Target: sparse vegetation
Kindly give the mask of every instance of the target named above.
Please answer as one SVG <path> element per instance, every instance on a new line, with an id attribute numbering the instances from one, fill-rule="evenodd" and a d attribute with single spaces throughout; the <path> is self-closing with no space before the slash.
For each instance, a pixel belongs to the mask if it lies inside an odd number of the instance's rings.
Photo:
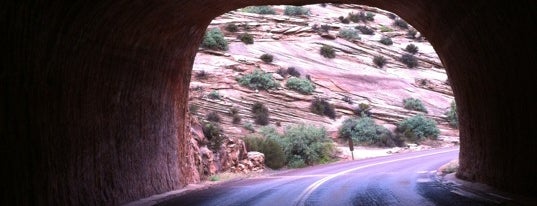
<path id="1" fill-rule="evenodd" d="M 450 125 L 451 126 L 455 128 L 458 128 L 458 122 L 457 107 L 455 101 L 452 101 L 451 104 L 450 108 L 445 114 Z"/>
<path id="2" fill-rule="evenodd" d="M 428 113 L 427 109 L 424 106 L 420 99 L 412 98 L 407 98 L 403 100 L 404 108 L 407 109 L 416 111 L 420 111 L 426 113 Z"/>
<path id="3" fill-rule="evenodd" d="M 379 41 L 381 43 L 385 45 L 392 45 L 393 43 L 392 39 L 391 38 L 387 36 L 383 36 Z"/>
<path id="4" fill-rule="evenodd" d="M 396 15 L 392 13 L 389 13 L 387 14 L 388 18 L 392 19 L 396 19 L 398 17 Z"/>
<path id="5" fill-rule="evenodd" d="M 339 138 L 348 139 L 352 139 L 354 143 L 365 145 L 372 145 L 384 147 L 388 147 L 401 146 L 403 142 L 395 137 L 389 130 L 382 126 L 378 125 L 374 122 L 372 118 L 368 117 L 364 117 L 360 118 L 353 118 L 345 120 L 341 126 L 338 131 Z"/>
<path id="6" fill-rule="evenodd" d="M 291 16 L 308 15 L 309 13 L 309 9 L 305 7 L 299 6 L 286 6 L 284 12 L 285 15 Z"/>
<path id="7" fill-rule="evenodd" d="M 355 40 L 359 40 L 360 38 L 357 31 L 355 29 L 349 28 L 343 28 L 345 29 L 340 29 L 338 36 L 339 36 L 345 39 L 350 41 Z"/>
<path id="8" fill-rule="evenodd" d="M 347 18 L 351 21 L 357 23 L 361 21 L 364 22 L 370 21 L 374 21 L 374 16 L 376 15 L 370 12 L 366 12 L 360 11 L 362 12 L 354 13 L 352 12 L 348 14 Z"/>
<path id="9" fill-rule="evenodd" d="M 287 80 L 286 85 L 288 88 L 296 91 L 302 94 L 311 94 L 315 90 L 315 86 L 310 80 L 294 77 L 292 77 Z"/>
<path id="10" fill-rule="evenodd" d="M 273 60 L 273 55 L 269 54 L 264 54 L 260 56 L 260 58 L 263 62 L 268 63 L 272 62 Z"/>
<path id="11" fill-rule="evenodd" d="M 225 29 L 226 31 L 231 32 L 237 32 L 238 30 L 238 26 L 236 24 L 232 23 L 228 23 L 227 25 L 226 23 Z"/>
<path id="12" fill-rule="evenodd" d="M 417 142 L 427 138 L 432 139 L 437 139 L 440 132 L 436 125 L 435 121 L 420 114 L 415 116 L 405 119 L 399 123 L 396 130 L 405 137 L 409 141 Z"/>
<path id="13" fill-rule="evenodd" d="M 385 57 L 381 56 L 374 56 L 373 59 L 373 63 L 379 67 L 381 68 L 387 63 L 387 59 Z"/>
<path id="14" fill-rule="evenodd" d="M 245 44 L 253 44 L 254 42 L 253 35 L 252 35 L 248 33 L 243 33 L 245 34 L 241 34 L 238 36 L 238 40 L 239 39 Z"/>
<path id="15" fill-rule="evenodd" d="M 239 84 L 247 87 L 251 89 L 264 89 L 266 90 L 278 87 L 279 86 L 277 82 L 273 79 L 272 75 L 263 71 L 259 69 L 255 69 L 251 74 L 244 75 L 243 77 L 239 78 L 238 79 Z"/>
<path id="16" fill-rule="evenodd" d="M 406 65 L 407 65 L 408 68 L 413 68 L 417 66 L 418 64 L 417 58 L 414 56 L 410 54 L 403 54 L 400 59 L 400 61 Z"/>
<path id="17" fill-rule="evenodd" d="M 408 23 L 402 19 L 398 18 L 394 20 L 394 25 L 404 29 L 407 29 L 408 27 Z"/>
<path id="18" fill-rule="evenodd" d="M 315 114 L 327 116 L 332 119 L 335 119 L 336 115 L 336 113 L 334 108 L 326 99 L 315 97 L 310 106 L 310 110 Z"/>
<path id="19" fill-rule="evenodd" d="M 239 112 L 238 108 L 234 107 L 231 107 L 229 111 L 229 113 L 232 118 L 232 123 L 234 124 L 238 124 L 240 123 L 242 118 L 241 117 L 239 114 Z"/>
<path id="20" fill-rule="evenodd" d="M 287 69 L 281 68 L 280 68 L 275 72 L 284 78 L 287 77 L 288 73 Z"/>
<path id="21" fill-rule="evenodd" d="M 353 104 L 353 103 L 352 99 L 348 96 L 343 96 L 342 100 L 348 103 L 349 104 Z"/>
<path id="22" fill-rule="evenodd" d="M 210 92 L 207 96 L 209 99 L 214 99 L 212 100 L 217 99 L 219 99 L 217 100 L 221 99 L 221 97 L 218 91 L 216 90 L 214 90 Z"/>
<path id="23" fill-rule="evenodd" d="M 356 26 L 355 29 L 359 30 L 362 34 L 367 35 L 372 35 L 374 34 L 374 30 L 366 26 L 360 25 L 361 26 Z"/>
<path id="24" fill-rule="evenodd" d="M 220 50 L 224 51 L 228 50 L 228 44 L 224 37 L 223 33 L 217 28 L 213 28 L 206 32 L 201 45 L 202 48 L 204 48 L 216 50 Z"/>
<path id="25" fill-rule="evenodd" d="M 275 10 L 270 6 L 248 6 L 250 7 L 246 7 L 242 9 L 241 10 L 241 11 L 249 13 L 264 14 L 276 14 Z"/>
<path id="26" fill-rule="evenodd" d="M 417 46 L 413 44 L 410 44 L 406 46 L 405 51 L 406 51 L 412 54 L 416 54 L 418 51 L 419 50 Z"/>
<path id="27" fill-rule="evenodd" d="M 335 56 L 335 51 L 333 47 L 328 45 L 323 45 L 320 50 L 320 54 L 326 58 L 335 58 L 336 54 Z"/>
<path id="28" fill-rule="evenodd" d="M 262 103 L 261 102 L 257 102 L 253 104 L 251 109 L 254 119 L 255 123 L 261 125 L 267 125 L 269 122 L 269 111 L 267 107 Z"/>

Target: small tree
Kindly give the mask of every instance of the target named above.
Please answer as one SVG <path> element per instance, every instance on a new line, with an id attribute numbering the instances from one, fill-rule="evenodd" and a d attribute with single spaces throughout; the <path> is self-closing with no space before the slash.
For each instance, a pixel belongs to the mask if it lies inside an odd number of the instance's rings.
<path id="1" fill-rule="evenodd" d="M 362 34 L 367 35 L 372 35 L 374 34 L 374 30 L 366 26 L 362 26 L 360 25 L 361 26 L 356 26 L 355 29 L 359 30 Z"/>
<path id="2" fill-rule="evenodd" d="M 408 27 L 408 23 L 402 19 L 398 18 L 394 20 L 394 25 L 404 29 L 407 29 Z"/>
<path id="3" fill-rule="evenodd" d="M 296 77 L 300 77 L 301 75 L 301 73 L 294 67 L 288 67 L 287 72 L 290 75 Z"/>
<path id="4" fill-rule="evenodd" d="M 212 122 L 220 122 L 221 120 L 220 116 L 217 114 L 219 113 L 217 113 L 213 111 L 213 112 L 208 113 L 206 116 L 206 120 Z"/>
<path id="5" fill-rule="evenodd" d="M 226 31 L 231 32 L 237 32 L 238 30 L 238 26 L 236 24 L 232 23 L 228 23 L 227 25 L 226 23 L 225 29 Z"/>

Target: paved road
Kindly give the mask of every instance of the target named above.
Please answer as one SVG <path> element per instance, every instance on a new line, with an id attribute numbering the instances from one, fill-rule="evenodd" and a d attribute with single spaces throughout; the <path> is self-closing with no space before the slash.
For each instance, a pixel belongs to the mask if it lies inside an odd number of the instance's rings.
<path id="1" fill-rule="evenodd" d="M 284 172 L 274 175 L 224 183 L 208 189 L 190 192 L 161 203 L 160 206 L 183 205 L 193 206 L 198 205 L 221 205 L 225 206 L 236 205 L 282 206 L 293 205 L 326 205 L 330 206 L 351 205 L 409 205 L 413 206 L 430 205 L 498 205 L 498 202 L 492 202 L 459 189 L 454 185 L 444 184 L 439 181 L 435 174 L 437 168 L 446 163 L 458 157 L 458 148 L 441 149 L 400 154 L 382 157 L 324 165 Z"/>

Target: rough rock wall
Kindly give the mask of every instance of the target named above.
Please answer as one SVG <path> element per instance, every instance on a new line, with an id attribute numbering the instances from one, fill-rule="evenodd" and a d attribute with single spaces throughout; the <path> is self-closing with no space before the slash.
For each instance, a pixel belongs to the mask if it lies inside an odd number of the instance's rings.
<path id="1" fill-rule="evenodd" d="M 188 153 L 185 123 L 187 92 L 193 58 L 207 25 L 212 18 L 226 11 L 252 4 L 298 4 L 323 2 L 315 0 L 266 0 L 244 1 L 239 0 L 157 1 L 81 1 L 29 1 L 3 2 L 0 8 L 4 54 L 0 76 L 1 108 L 0 134 L 5 142 L 1 147 L 7 170 L 3 171 L 5 193 L 2 201 L 14 205 L 116 205 L 181 187 L 187 181 L 179 168 L 189 164 L 180 158 Z M 341 1 L 340 3 L 361 3 L 392 11 L 404 18 L 427 37 L 437 50 L 447 69 L 459 107 L 461 142 L 461 164 L 460 177 L 483 182 L 514 191 L 529 192 L 536 190 L 535 179 L 536 170 L 529 161 L 535 156 L 535 139 L 530 134 L 533 122 L 517 115 L 535 116 L 536 112 L 530 99 L 536 78 L 524 70 L 535 68 L 534 49 L 526 42 L 533 42 L 534 35 L 529 29 L 515 35 L 510 32 L 534 24 L 536 18 L 532 13 L 535 3 L 523 1 L 506 5 L 483 1 Z M 520 91 L 518 95 L 511 91 Z"/>

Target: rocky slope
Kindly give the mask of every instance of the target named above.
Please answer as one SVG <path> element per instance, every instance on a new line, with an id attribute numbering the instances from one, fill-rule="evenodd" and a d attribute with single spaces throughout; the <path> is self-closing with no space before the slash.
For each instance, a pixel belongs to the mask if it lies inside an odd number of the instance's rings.
<path id="1" fill-rule="evenodd" d="M 278 15 L 261 15 L 236 11 L 227 13 L 213 20 L 209 27 L 218 27 L 224 32 L 229 44 L 229 50 L 224 52 L 201 49 L 197 54 L 193 69 L 189 98 L 190 104 L 200 108 L 194 115 L 201 119 L 209 112 L 217 111 L 223 119 L 222 124 L 228 137 L 242 137 L 252 132 L 242 127 L 245 122 L 252 122 L 251 105 L 255 102 L 262 102 L 270 109 L 270 124 L 282 129 L 291 124 L 304 123 L 324 126 L 334 138 L 342 121 L 353 115 L 353 109 L 361 103 L 370 104 L 372 117 L 379 123 L 393 130 L 397 122 L 420 112 L 411 111 L 403 108 L 403 99 L 410 97 L 421 99 L 428 111 L 427 116 L 436 120 L 441 130 L 440 140 L 455 141 L 459 132 L 449 127 L 444 114 L 448 109 L 453 97 L 443 66 L 431 45 L 417 34 L 413 39 L 407 35 L 408 30 L 394 26 L 387 12 L 373 8 L 354 5 L 337 5 L 329 4 L 325 7 L 318 5 L 308 5 L 310 16 L 282 16 L 284 6 L 274 6 Z M 259 69 L 273 74 L 282 86 L 278 89 L 266 91 L 255 91 L 239 85 L 235 79 L 254 70 Z M 276 74 L 277 69 L 295 67 L 305 78 L 307 74 L 316 86 L 315 92 L 311 95 L 303 95 L 284 87 L 286 79 Z M 337 117 L 332 119 L 314 114 L 309 110 L 310 101 L 316 97 L 327 98 L 336 108 Z M 359 25 L 364 25 L 374 29 L 374 35 L 360 34 L 360 40 L 349 41 L 337 36 L 340 28 L 352 28 Z M 411 43 L 419 47 L 417 55 L 418 67 L 410 69 L 398 60 L 405 53 L 404 48 Z M 355 12 L 368 11 L 375 14 L 374 21 L 344 24 L 337 18 Z M 332 59 L 325 58 L 318 53 L 321 45 L 330 45 L 336 49 L 336 57 Z M 234 125 L 228 113 L 231 107 L 239 108 L 242 123 Z M 244 44 L 237 39 L 238 34 L 249 33 L 254 35 L 254 44 Z M 373 57 L 379 55 L 384 56 L 389 62 L 382 68 L 378 68 L 372 61 Z M 224 26 L 229 23 L 234 23 L 239 26 L 239 31 L 234 33 L 225 31 Z M 265 53 L 271 54 L 275 57 L 272 63 L 265 63 L 258 58 Z M 377 41 L 383 36 L 392 37 L 393 45 L 386 46 Z M 330 29 L 326 32 L 315 32 L 315 25 L 329 25 Z M 206 95 L 215 90 L 221 95 L 221 99 L 211 99 Z M 198 77 L 199 72 L 205 72 L 208 76 Z M 343 101 L 344 97 L 349 97 L 353 102 Z"/>

